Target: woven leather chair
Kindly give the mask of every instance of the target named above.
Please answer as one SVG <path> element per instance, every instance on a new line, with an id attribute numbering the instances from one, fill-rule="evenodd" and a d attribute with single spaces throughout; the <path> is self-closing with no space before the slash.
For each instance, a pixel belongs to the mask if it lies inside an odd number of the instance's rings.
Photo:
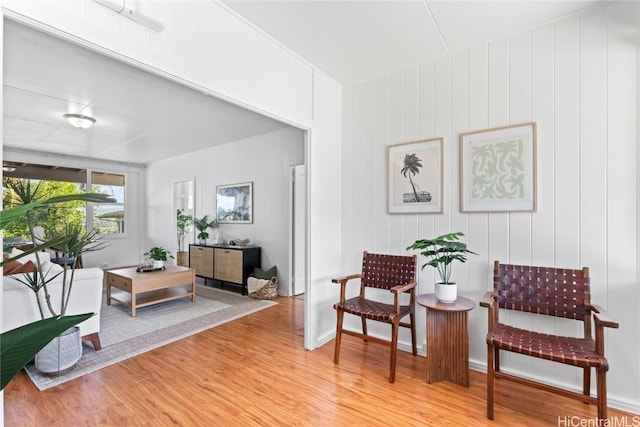
<path id="1" fill-rule="evenodd" d="M 479 305 L 488 308 L 487 361 L 487 418 L 493 419 L 494 391 L 494 378 L 505 379 L 590 403 L 596 403 L 598 419 L 607 418 L 606 375 L 609 366 L 604 354 L 604 327 L 618 328 L 618 324 L 600 307 L 590 303 L 590 284 L 588 267 L 576 270 L 557 268 L 501 264 L 495 260 L 494 267 L 494 291 L 486 294 Z M 583 393 L 579 393 L 529 380 L 500 371 L 500 349 L 578 367 L 583 369 Z M 547 334 L 516 328 L 500 322 L 499 312 L 506 309 L 572 319 L 583 323 L 583 337 L 570 337 Z M 591 368 L 597 371 L 597 397 L 590 396 Z M 592 336 L 592 316 L 595 324 L 595 340 Z"/>
<path id="2" fill-rule="evenodd" d="M 416 256 L 405 256 L 373 254 L 364 251 L 361 273 L 335 279 L 331 282 L 341 284 L 340 295 L 340 301 L 333 306 L 337 312 L 337 321 L 334 360 L 335 365 L 339 363 L 341 337 L 342 333 L 361 338 L 365 341 L 370 341 L 384 344 L 391 347 L 391 353 L 389 382 L 394 383 L 395 377 L 398 334 L 400 325 L 411 329 L 413 355 L 417 355 L 416 344 L 415 317 L 414 311 L 415 301 L 415 286 Z M 366 323 L 367 319 L 391 324 L 391 341 L 389 341 L 368 335 Z M 394 304 L 388 304 L 370 299 L 365 297 L 365 288 L 387 289 L 393 296 Z M 343 329 L 343 322 L 344 312 L 361 317 L 362 325 L 362 333 Z M 360 292 L 358 296 L 345 300 L 347 282 L 353 279 L 360 279 Z M 403 292 L 410 295 L 408 305 L 400 305 L 400 296 Z M 409 315 L 409 323 L 399 321 Z"/>

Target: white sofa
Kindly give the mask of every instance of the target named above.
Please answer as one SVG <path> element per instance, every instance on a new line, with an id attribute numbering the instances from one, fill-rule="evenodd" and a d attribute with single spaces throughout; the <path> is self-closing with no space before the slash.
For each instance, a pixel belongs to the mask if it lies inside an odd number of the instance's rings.
<path id="1" fill-rule="evenodd" d="M 97 351 L 101 349 L 99 336 L 100 326 L 100 312 L 102 300 L 103 280 L 103 271 L 99 268 L 88 268 L 84 269 L 76 269 L 66 314 L 70 315 L 88 313 L 92 312 L 96 314 L 78 325 L 81 330 L 82 340 L 91 342 Z M 7 331 L 41 319 L 33 291 L 14 277 L 23 275 L 20 273 L 16 275 L 3 276 L 2 290 L 3 294 L 2 303 L 2 332 Z M 60 309 L 62 274 L 47 285 L 53 306 L 56 310 Z M 39 295 L 46 318 L 51 316 L 43 297 L 42 289 Z"/>

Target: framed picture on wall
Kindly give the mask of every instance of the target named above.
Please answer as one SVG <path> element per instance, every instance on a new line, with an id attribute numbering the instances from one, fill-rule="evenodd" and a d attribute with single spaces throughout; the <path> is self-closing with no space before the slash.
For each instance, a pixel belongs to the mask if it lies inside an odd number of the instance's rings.
<path id="1" fill-rule="evenodd" d="M 443 137 L 392 145 L 388 146 L 388 207 L 389 213 L 441 213 L 443 209 Z"/>
<path id="2" fill-rule="evenodd" d="M 216 186 L 216 218 L 219 223 L 253 223 L 253 182 L 244 183 Z"/>
<path id="3" fill-rule="evenodd" d="M 461 134 L 461 166 L 461 212 L 535 211 L 536 207 L 536 122 L 470 132 Z"/>

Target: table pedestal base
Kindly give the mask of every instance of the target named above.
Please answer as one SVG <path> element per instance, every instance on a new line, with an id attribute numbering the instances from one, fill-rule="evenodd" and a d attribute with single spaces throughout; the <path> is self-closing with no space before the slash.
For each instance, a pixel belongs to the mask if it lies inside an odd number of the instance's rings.
<path id="1" fill-rule="evenodd" d="M 469 386 L 469 352 L 467 318 L 467 312 L 442 312 L 427 310 L 427 383 L 433 383 L 446 380 L 467 387 Z"/>

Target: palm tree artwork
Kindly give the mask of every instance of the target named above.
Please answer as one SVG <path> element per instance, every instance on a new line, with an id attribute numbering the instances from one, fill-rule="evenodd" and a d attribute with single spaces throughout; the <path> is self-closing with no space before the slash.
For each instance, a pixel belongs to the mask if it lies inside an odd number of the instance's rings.
<path id="1" fill-rule="evenodd" d="M 413 193 L 413 198 L 410 193 L 405 193 L 403 200 L 405 203 L 410 202 L 412 203 L 417 202 L 431 202 L 431 194 L 426 191 L 418 191 L 412 177 L 418 174 L 423 166 L 422 161 L 414 152 L 410 154 L 406 154 L 404 160 L 404 166 L 400 171 L 403 176 L 408 179 L 412 187 Z"/>

